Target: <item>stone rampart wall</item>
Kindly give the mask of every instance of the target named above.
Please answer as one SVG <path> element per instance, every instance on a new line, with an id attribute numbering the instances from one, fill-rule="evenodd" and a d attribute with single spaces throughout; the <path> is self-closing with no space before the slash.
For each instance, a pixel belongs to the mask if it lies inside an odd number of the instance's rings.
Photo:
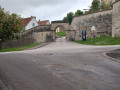
<path id="1" fill-rule="evenodd" d="M 76 31 L 75 40 L 81 40 L 81 36 L 83 35 L 81 35 L 83 30 L 87 31 L 87 38 L 91 38 L 92 37 L 91 28 L 93 26 L 97 27 L 96 28 L 95 36 L 110 35 L 112 34 L 112 10 L 107 10 L 109 11 L 106 11 L 95 13 L 82 16 L 76 17 L 74 18 L 72 22 L 71 27 L 71 28 L 69 29 L 74 30 Z"/>
<path id="2" fill-rule="evenodd" d="M 118 1 L 117 2 L 113 4 L 113 10 L 112 23 L 112 35 L 113 37 L 120 36 L 120 0 Z"/>

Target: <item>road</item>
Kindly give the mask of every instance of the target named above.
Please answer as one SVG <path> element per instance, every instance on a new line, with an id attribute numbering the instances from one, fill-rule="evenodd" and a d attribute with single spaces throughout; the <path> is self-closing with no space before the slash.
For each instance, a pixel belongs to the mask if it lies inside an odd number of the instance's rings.
<path id="1" fill-rule="evenodd" d="M 120 46 L 95 46 L 83 45 L 72 42 L 66 41 L 65 38 L 60 38 L 56 40 L 56 41 L 45 46 L 34 50 L 27 50 L 18 52 L 14 52 L 0 53 L 0 90 L 120 90 L 120 63 L 117 62 L 105 57 L 103 53 L 107 51 L 116 49 L 120 48 Z"/>

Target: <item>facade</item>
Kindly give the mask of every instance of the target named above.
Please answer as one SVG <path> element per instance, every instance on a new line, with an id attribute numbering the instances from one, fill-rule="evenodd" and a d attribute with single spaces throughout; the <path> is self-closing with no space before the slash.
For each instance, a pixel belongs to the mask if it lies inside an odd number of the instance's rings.
<path id="1" fill-rule="evenodd" d="M 39 25 L 50 25 L 50 24 L 49 20 L 41 21 L 39 19 L 38 24 Z"/>
<path id="2" fill-rule="evenodd" d="M 56 30 L 56 32 L 62 32 L 63 30 L 63 28 L 62 27 L 58 27 Z"/>
<path id="3" fill-rule="evenodd" d="M 35 17 L 31 16 L 32 17 L 24 18 L 22 20 L 24 27 L 25 30 L 28 30 L 34 27 L 38 26 L 38 25 L 37 21 Z"/>

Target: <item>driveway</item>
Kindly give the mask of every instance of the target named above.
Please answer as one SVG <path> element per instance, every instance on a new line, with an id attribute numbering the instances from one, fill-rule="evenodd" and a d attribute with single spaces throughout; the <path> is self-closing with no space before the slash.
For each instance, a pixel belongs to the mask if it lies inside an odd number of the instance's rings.
<path id="1" fill-rule="evenodd" d="M 103 53 L 110 50 L 119 49 L 120 47 L 120 46 L 96 46 L 82 45 L 72 42 L 66 41 L 65 38 L 60 38 L 56 40 L 56 41 L 45 46 L 37 49 L 17 52 L 3 53 L 0 54 L 0 86 L 0 90 L 120 90 L 120 63 L 111 60 L 105 57 L 104 57 Z"/>

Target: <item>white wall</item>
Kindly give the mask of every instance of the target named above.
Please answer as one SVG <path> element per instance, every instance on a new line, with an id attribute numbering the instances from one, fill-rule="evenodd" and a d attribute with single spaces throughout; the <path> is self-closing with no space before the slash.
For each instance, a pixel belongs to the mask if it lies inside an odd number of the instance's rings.
<path id="1" fill-rule="evenodd" d="M 25 28 L 25 30 L 27 30 L 31 28 L 33 28 L 33 24 L 33 22 L 35 26 L 34 27 L 37 26 L 38 26 L 38 25 L 37 21 L 34 17 Z"/>

